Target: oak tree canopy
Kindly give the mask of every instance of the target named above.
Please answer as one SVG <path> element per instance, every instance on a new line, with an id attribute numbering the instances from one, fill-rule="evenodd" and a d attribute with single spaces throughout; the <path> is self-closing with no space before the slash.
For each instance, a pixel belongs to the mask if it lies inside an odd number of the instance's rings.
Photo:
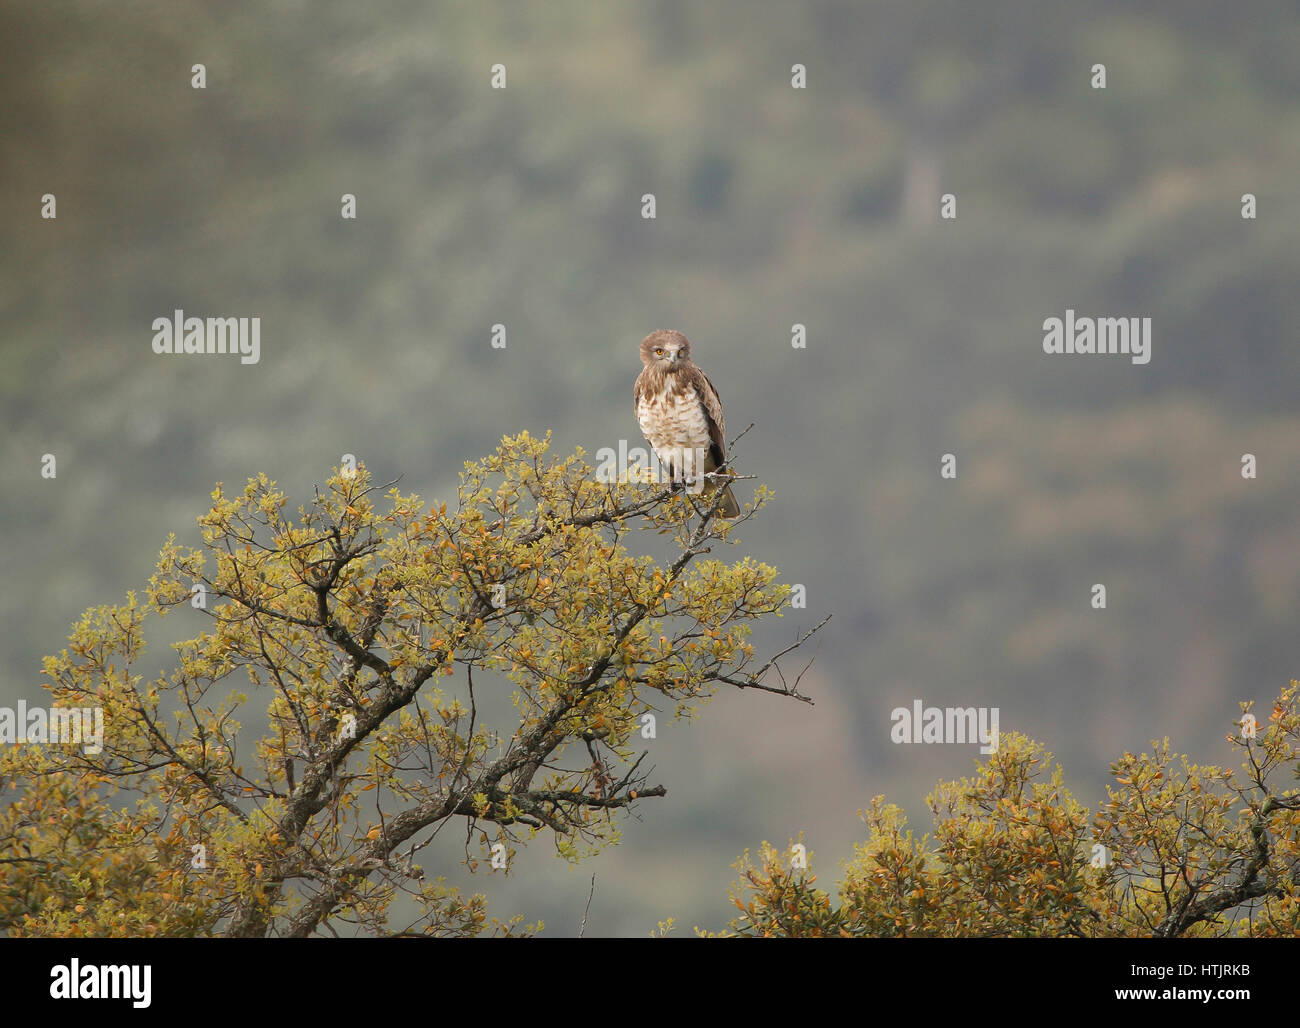
<path id="1" fill-rule="evenodd" d="M 0 777 L 11 800 L 0 814 L 0 930 L 13 935 L 303 936 L 332 933 L 467 935 L 529 931 L 520 919 L 489 919 L 484 895 L 466 896 L 421 862 L 421 850 L 448 823 L 460 824 L 470 865 L 503 866 L 517 847 L 546 838 L 564 858 L 579 859 L 617 838 L 620 816 L 667 793 L 651 776 L 651 719 L 691 713 L 722 685 L 807 699 L 775 660 L 759 660 L 749 640 L 752 622 L 781 613 L 789 592 L 773 568 L 748 556 L 728 562 L 715 555 L 768 498 L 760 486 L 746 515 L 728 523 L 697 495 L 638 481 L 600 482 L 580 452 L 562 459 L 548 453 L 548 441 L 525 434 L 505 438 L 494 455 L 465 465 L 455 502 L 431 504 L 374 483 L 365 465 L 340 467 L 294 517 L 287 496 L 261 474 L 233 493 L 217 485 L 195 548 L 168 537 L 144 594 L 85 612 L 62 652 L 44 661 L 52 707 L 103 708 L 103 747 L 12 745 L 0 753 Z M 163 617 L 186 627 L 161 673 L 143 674 L 146 636 Z"/>

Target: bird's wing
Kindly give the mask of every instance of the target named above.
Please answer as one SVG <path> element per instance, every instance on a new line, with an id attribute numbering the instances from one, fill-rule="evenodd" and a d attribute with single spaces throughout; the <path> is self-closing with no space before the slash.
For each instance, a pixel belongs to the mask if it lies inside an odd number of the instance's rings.
<path id="1" fill-rule="evenodd" d="M 634 404 L 636 409 L 639 410 L 641 404 L 645 379 L 645 368 L 637 377 L 634 386 Z"/>
<path id="2" fill-rule="evenodd" d="M 726 451 L 725 424 L 720 396 L 715 388 L 703 371 L 695 367 L 695 389 L 705 412 L 711 444 L 710 453 L 714 468 L 724 463 Z"/>

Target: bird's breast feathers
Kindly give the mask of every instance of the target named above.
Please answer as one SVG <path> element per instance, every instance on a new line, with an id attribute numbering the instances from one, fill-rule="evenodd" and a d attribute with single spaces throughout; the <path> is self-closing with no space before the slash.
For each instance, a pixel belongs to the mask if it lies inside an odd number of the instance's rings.
<path id="1" fill-rule="evenodd" d="M 636 414 L 642 431 L 655 450 L 686 448 L 694 449 L 708 447 L 711 441 L 706 411 L 694 388 L 679 389 L 666 382 L 663 387 L 652 392 L 643 392 L 638 401 Z"/>

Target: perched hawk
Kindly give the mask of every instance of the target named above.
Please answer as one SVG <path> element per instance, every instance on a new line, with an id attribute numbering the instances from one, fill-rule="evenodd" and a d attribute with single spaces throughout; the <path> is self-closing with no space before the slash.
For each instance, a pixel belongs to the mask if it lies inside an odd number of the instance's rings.
<path id="1" fill-rule="evenodd" d="M 635 383 L 635 413 L 643 434 L 674 481 L 689 481 L 697 475 L 717 470 L 725 461 L 725 427 L 720 396 L 702 370 L 690 360 L 690 342 L 678 331 L 661 330 L 650 333 L 640 344 L 640 357 L 644 366 Z M 735 518 L 742 512 L 729 486 L 722 484 L 723 495 L 717 512 L 720 517 Z M 720 487 L 716 480 L 705 480 L 704 495 L 710 495 Z"/>

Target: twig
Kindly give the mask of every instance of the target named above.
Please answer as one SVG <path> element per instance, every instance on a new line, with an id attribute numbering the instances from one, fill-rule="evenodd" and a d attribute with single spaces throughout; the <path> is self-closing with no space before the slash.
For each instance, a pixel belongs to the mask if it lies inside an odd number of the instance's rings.
<path id="1" fill-rule="evenodd" d="M 591 888 L 580 926 L 579 934 L 578 938 L 583 938 L 588 917 L 588 914 L 594 893 L 596 878 L 596 874 L 593 873 L 591 881 Z"/>
<path id="2" fill-rule="evenodd" d="M 787 696 L 812 705 L 812 699 L 797 692 L 799 682 L 812 664 L 812 660 L 801 670 L 792 687 L 782 688 L 762 684 L 758 680 L 769 670 L 773 668 L 781 657 L 802 645 L 828 623 L 833 616 L 828 614 L 825 618 L 791 645 L 774 655 L 763 667 L 746 679 L 742 679 L 729 676 L 717 676 L 715 680 L 741 688 L 752 688 Z M 777 671 L 784 685 L 784 677 L 777 666 Z"/>

